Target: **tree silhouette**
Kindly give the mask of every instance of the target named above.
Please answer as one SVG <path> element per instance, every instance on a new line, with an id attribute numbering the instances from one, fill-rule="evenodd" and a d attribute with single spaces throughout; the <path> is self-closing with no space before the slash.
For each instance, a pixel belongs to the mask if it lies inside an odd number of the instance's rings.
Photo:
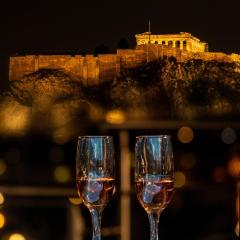
<path id="1" fill-rule="evenodd" d="M 104 44 L 103 43 L 101 44 L 96 47 L 95 47 L 94 51 L 94 55 L 103 54 L 107 54 L 109 52 L 109 48 Z"/>

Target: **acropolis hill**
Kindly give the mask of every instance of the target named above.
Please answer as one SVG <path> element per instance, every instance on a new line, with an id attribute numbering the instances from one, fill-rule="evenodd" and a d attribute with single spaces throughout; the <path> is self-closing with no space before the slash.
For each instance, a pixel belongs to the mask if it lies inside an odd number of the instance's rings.
<path id="1" fill-rule="evenodd" d="M 189 33 L 183 32 L 179 34 L 154 35 L 149 32 L 135 35 L 137 44 L 135 49 L 118 49 L 116 54 L 99 54 L 98 56 L 90 55 L 34 55 L 14 56 L 10 57 L 9 76 L 9 81 L 19 80 L 28 74 L 36 72 L 42 69 L 60 69 L 67 73 L 71 78 L 82 83 L 86 86 L 91 86 L 98 85 L 102 83 L 110 81 L 120 74 L 121 68 L 132 68 L 137 67 L 149 61 L 153 61 L 164 56 L 176 58 L 178 62 L 183 62 L 192 59 L 200 59 L 206 61 L 236 62 L 240 62 L 240 55 L 236 54 L 230 54 L 230 55 L 220 52 L 209 52 L 207 43 L 201 41 Z"/>

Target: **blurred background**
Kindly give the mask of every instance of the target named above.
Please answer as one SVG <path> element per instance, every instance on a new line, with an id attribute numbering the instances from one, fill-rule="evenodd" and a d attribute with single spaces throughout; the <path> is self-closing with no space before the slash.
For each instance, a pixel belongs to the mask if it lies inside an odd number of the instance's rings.
<path id="1" fill-rule="evenodd" d="M 195 122 L 171 121 L 147 121 L 143 122 L 130 122 L 118 124 L 106 123 L 95 127 L 94 131 L 89 129 L 89 133 L 113 135 L 117 154 L 116 163 L 116 193 L 104 211 L 102 223 L 102 233 L 103 239 L 149 239 L 149 227 L 147 215 L 138 202 L 134 190 L 133 178 L 134 170 L 134 144 L 136 135 L 151 134 L 171 134 L 173 143 L 175 167 L 175 193 L 171 204 L 163 211 L 160 221 L 160 239 L 175 239 L 228 240 L 236 238 L 237 214 L 236 205 L 239 197 L 240 143 L 238 138 L 239 134 L 239 125 L 213 122 Z M 0 149 L 0 201 L 1 205 L 0 214 L 0 237 L 5 240 L 46 239 L 69 239 L 76 240 L 91 239 L 91 222 L 90 215 L 77 196 L 75 181 L 75 160 L 77 136 L 66 140 L 63 133 L 59 139 L 35 133 L 16 137 L 1 138 Z"/>

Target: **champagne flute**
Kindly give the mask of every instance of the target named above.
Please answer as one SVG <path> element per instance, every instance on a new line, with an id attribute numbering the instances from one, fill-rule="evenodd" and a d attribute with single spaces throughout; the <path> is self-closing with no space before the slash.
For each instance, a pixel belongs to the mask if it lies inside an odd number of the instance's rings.
<path id="1" fill-rule="evenodd" d="M 158 225 L 161 212 L 165 209 L 171 200 L 173 193 L 173 179 L 174 167 L 171 140 L 169 135 L 160 135 L 158 136 L 140 136 L 136 138 L 135 153 L 136 166 L 135 169 L 135 185 L 137 197 L 143 208 L 144 208 L 148 215 L 150 226 L 150 240 L 158 240 Z"/>
<path id="2" fill-rule="evenodd" d="M 101 240 L 101 218 L 102 212 L 105 207 L 108 203 L 113 194 L 114 190 L 114 151 L 113 138 L 110 136 L 80 136 L 78 139 L 77 149 L 76 164 L 76 176 L 78 193 L 84 204 L 89 210 L 91 214 L 92 219 L 93 231 L 92 240 Z"/>

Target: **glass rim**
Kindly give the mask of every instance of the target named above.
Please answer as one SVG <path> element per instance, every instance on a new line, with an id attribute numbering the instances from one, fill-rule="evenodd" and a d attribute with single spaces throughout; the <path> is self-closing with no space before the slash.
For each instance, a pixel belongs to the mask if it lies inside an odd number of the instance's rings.
<path id="1" fill-rule="evenodd" d="M 139 138 L 171 138 L 171 135 L 165 134 L 161 135 L 142 135 L 136 136 L 137 140 Z"/>
<path id="2" fill-rule="evenodd" d="M 114 136 L 110 135 L 84 135 L 82 136 L 78 136 L 78 139 L 85 138 L 111 138 Z"/>

